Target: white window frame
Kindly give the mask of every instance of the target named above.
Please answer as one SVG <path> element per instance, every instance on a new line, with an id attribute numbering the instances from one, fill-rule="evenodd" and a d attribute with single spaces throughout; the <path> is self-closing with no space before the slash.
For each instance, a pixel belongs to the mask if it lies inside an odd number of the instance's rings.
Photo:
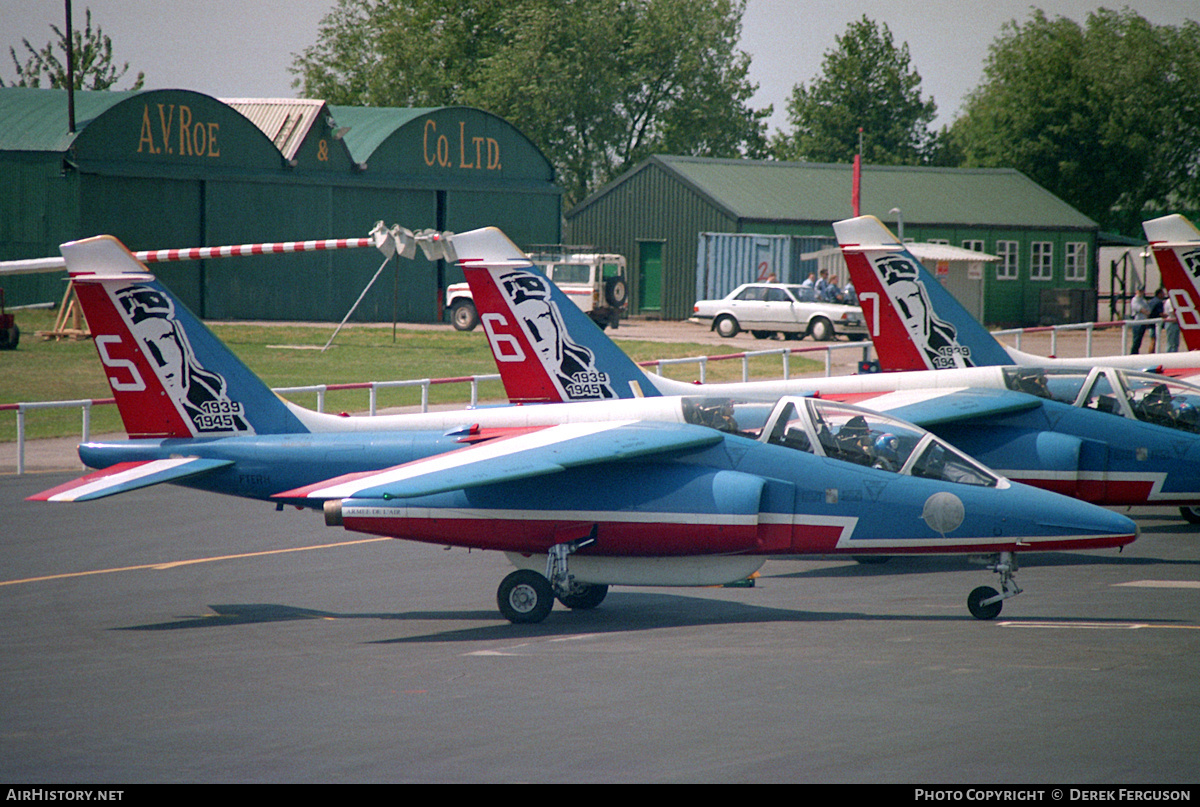
<path id="1" fill-rule="evenodd" d="M 1014 240 L 997 240 L 996 245 L 996 253 L 1000 259 L 996 266 L 996 278 L 1001 281 L 1014 280 L 1019 280 L 1019 242 Z"/>
<path id="2" fill-rule="evenodd" d="M 1031 243 L 1031 256 L 1030 277 L 1031 281 L 1051 281 L 1053 277 L 1053 242 L 1047 241 L 1036 241 Z"/>
<path id="3" fill-rule="evenodd" d="M 962 241 L 962 248 L 973 251 L 983 252 L 985 248 L 983 239 L 967 239 Z"/>
<path id="4" fill-rule="evenodd" d="M 1066 242 L 1065 247 L 1064 267 L 1065 269 L 1065 281 L 1083 282 L 1088 279 L 1087 242 Z"/>

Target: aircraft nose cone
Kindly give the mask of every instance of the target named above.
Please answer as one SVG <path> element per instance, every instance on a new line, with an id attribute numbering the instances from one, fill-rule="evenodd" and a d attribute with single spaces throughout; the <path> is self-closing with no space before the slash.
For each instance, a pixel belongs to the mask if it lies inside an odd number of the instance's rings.
<path id="1" fill-rule="evenodd" d="M 1118 512 L 1077 500 L 1069 499 L 1050 504 L 1037 523 L 1048 531 L 1063 530 L 1063 535 L 1078 535 L 1080 542 L 1087 542 L 1087 536 L 1093 536 L 1099 543 L 1095 546 L 1120 546 L 1130 543 L 1138 537 L 1139 529 L 1135 522 Z"/>

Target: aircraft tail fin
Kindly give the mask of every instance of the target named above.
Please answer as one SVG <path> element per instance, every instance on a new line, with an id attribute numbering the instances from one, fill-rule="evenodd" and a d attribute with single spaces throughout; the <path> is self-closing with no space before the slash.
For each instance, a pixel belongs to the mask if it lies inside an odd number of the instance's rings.
<path id="1" fill-rule="evenodd" d="M 923 266 L 878 219 L 871 215 L 837 222 L 833 225 L 842 250 L 882 368 L 886 370 L 918 370 L 1012 364 L 1013 360 L 1007 351 Z"/>
<path id="2" fill-rule="evenodd" d="M 660 394 L 641 369 L 603 333 L 591 319 L 547 278 L 535 271 L 527 256 L 498 229 L 493 227 L 452 235 L 452 246 L 471 288 L 473 299 L 509 398 L 513 403 L 558 402 L 640 397 Z"/>
<path id="3" fill-rule="evenodd" d="M 1143 227 L 1160 271 L 1163 285 L 1167 290 L 1179 323 L 1181 333 L 1189 350 L 1200 349 L 1200 274 L 1200 229 L 1182 215 L 1174 214 L 1143 222 Z"/>
<path id="4" fill-rule="evenodd" d="M 307 432 L 286 403 L 260 380 L 118 241 L 111 236 L 99 236 L 65 244 L 60 247 L 129 437 L 188 437 Z"/>

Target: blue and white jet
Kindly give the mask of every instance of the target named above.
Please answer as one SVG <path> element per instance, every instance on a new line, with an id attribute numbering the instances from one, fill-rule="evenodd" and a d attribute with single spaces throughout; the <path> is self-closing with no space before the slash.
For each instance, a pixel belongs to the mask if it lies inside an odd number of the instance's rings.
<path id="1" fill-rule="evenodd" d="M 1187 519 L 1195 520 L 1200 502 L 1200 388 L 1168 377 L 1102 366 L 1020 367 L 1003 360 L 1002 365 L 791 380 L 691 385 L 642 372 L 606 335 L 562 302 L 554 286 L 531 269 L 519 249 L 497 230 L 452 237 L 511 401 L 529 402 L 589 401 L 687 393 L 737 398 L 806 395 L 861 404 L 921 425 L 1010 479 L 1107 506 L 1149 505 L 1178 507 Z M 899 293 L 888 295 L 855 277 L 860 296 L 872 295 L 863 309 L 885 324 L 896 323 L 876 340 L 896 350 L 911 332 L 888 305 Z M 981 356 L 990 349 L 996 362 L 1007 356 L 980 326 L 982 348 L 973 351 L 971 321 L 961 325 L 940 349 L 944 356 Z M 882 262 L 903 259 L 914 284 L 926 283 L 921 265 L 899 245 L 896 250 L 872 250 Z M 923 318 L 935 324 L 921 332 L 939 331 L 941 311 L 925 305 Z M 936 290 L 917 290 L 910 297 L 938 302 L 939 283 Z M 838 223 L 839 238 L 847 231 Z"/>
<path id="2" fill-rule="evenodd" d="M 80 502 L 164 482 L 220 493 L 324 510 L 327 523 L 358 531 L 452 546 L 503 551 L 519 568 L 501 582 L 496 599 L 504 616 L 517 623 L 543 620 L 556 599 L 573 608 L 596 607 L 611 585 L 712 585 L 744 579 L 773 555 L 947 553 L 995 554 L 1002 591 L 979 586 L 967 600 L 977 618 L 995 617 L 1004 599 L 1020 592 L 1012 578 L 1016 552 L 1120 547 L 1134 540 L 1138 530 L 1131 520 L 1094 506 L 1010 482 L 918 427 L 845 404 L 798 398 L 751 404 L 678 397 L 382 417 L 338 417 L 307 411 L 271 392 L 114 238 L 104 236 L 64 245 L 62 249 L 130 440 L 81 445 L 80 457 L 98 471 L 30 498 L 55 502 Z M 881 439 L 889 444 L 889 463 L 862 461 Z"/>

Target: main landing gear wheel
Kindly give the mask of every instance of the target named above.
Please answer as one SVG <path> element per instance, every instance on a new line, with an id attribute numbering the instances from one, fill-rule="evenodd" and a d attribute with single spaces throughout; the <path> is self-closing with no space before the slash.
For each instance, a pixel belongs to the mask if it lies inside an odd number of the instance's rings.
<path id="1" fill-rule="evenodd" d="M 968 597 L 968 609 L 975 618 L 982 620 L 990 620 L 999 615 L 1002 609 L 1003 599 L 998 599 L 987 605 L 982 604 L 986 601 L 999 596 L 999 592 L 989 586 L 980 586 L 971 591 Z"/>
<path id="2" fill-rule="evenodd" d="M 601 584 L 591 584 L 573 583 L 569 594 L 558 596 L 559 601 L 568 608 L 575 610 L 583 610 L 595 608 L 602 603 L 608 593 L 608 586 Z"/>
<path id="3" fill-rule="evenodd" d="M 1200 525 L 1200 508 L 1196 507 L 1181 507 L 1180 510 L 1181 515 L 1188 523 Z"/>
<path id="4" fill-rule="evenodd" d="M 543 621 L 552 610 L 555 597 L 550 582 L 542 575 L 529 569 L 519 569 L 505 577 L 498 588 L 497 597 L 498 606 L 503 616 L 511 622 L 519 624 L 537 623 Z"/>

